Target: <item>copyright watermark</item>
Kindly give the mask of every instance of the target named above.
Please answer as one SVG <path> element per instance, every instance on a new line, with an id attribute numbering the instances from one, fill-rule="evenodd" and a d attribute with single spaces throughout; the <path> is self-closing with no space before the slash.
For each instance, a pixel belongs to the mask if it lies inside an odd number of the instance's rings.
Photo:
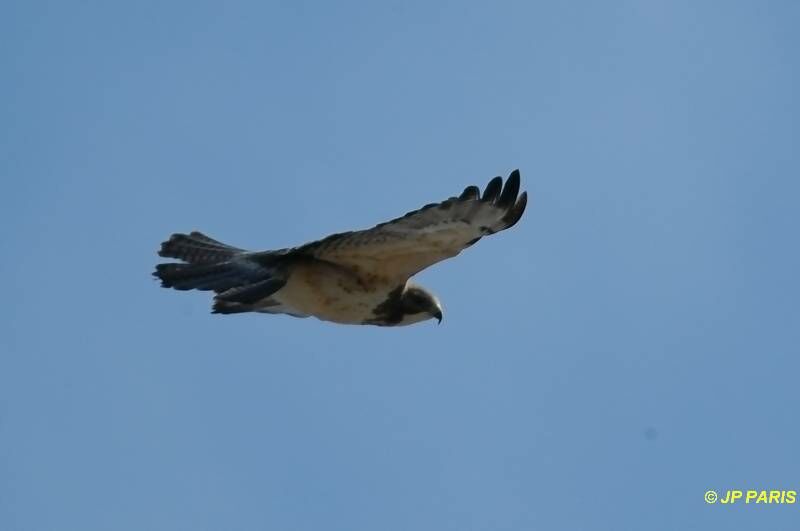
<path id="1" fill-rule="evenodd" d="M 795 504 L 797 501 L 797 491 L 793 490 L 730 490 L 724 491 L 721 496 L 716 490 L 707 490 L 704 495 L 704 499 L 707 504 L 722 504 L 729 505 L 737 503 L 748 504 L 760 504 L 764 505 L 777 504 Z"/>

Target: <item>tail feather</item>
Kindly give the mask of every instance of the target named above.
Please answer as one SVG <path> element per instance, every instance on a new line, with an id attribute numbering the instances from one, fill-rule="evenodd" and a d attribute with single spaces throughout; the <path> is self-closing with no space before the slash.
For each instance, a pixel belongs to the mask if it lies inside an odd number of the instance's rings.
<path id="1" fill-rule="evenodd" d="M 286 306 L 272 298 L 263 299 L 254 304 L 250 304 L 238 302 L 232 302 L 216 298 L 213 305 L 212 313 L 219 314 L 235 314 L 251 312 L 255 312 L 271 314 L 284 314 L 299 318 L 305 318 L 310 316 L 308 315 Z"/>
<path id="2" fill-rule="evenodd" d="M 196 231 L 188 234 L 175 233 L 168 240 L 162 243 L 158 254 L 163 257 L 180 259 L 193 264 L 213 264 L 225 261 L 245 251 L 240 249 L 220 242 Z"/>
<path id="3" fill-rule="evenodd" d="M 193 231 L 189 233 L 188 237 L 196 241 L 205 243 L 224 248 L 235 249 L 235 248 L 229 245 L 225 244 L 206 235 L 198 231 Z"/>
<path id="4" fill-rule="evenodd" d="M 162 244 L 158 254 L 163 257 L 181 259 L 183 263 L 165 263 L 157 264 L 153 275 L 160 279 L 162 287 L 180 290 L 203 290 L 216 292 L 214 311 L 218 313 L 238 313 L 252 310 L 254 304 L 267 298 L 285 285 L 288 278 L 282 252 L 249 253 L 244 250 L 224 244 L 198 232 L 186 234 L 174 234 Z"/>
<path id="5" fill-rule="evenodd" d="M 239 271 L 227 263 L 203 265 L 171 263 L 165 263 L 156 265 L 156 270 L 153 274 L 162 281 L 162 287 L 180 290 L 189 290 L 193 289 L 204 290 L 212 290 L 218 292 L 225 291 L 240 285 L 245 281 Z"/>
<path id="6" fill-rule="evenodd" d="M 251 304 L 263 300 L 282 288 L 287 282 L 286 278 L 271 277 L 264 280 L 247 285 L 233 288 L 219 294 L 215 299 L 228 302 L 236 302 L 246 304 Z"/>
<path id="7" fill-rule="evenodd" d="M 216 299 L 215 298 L 212 309 L 212 313 L 217 314 L 234 314 L 252 312 L 257 310 L 255 306 L 250 304 L 245 304 L 234 302 L 229 302 Z"/>

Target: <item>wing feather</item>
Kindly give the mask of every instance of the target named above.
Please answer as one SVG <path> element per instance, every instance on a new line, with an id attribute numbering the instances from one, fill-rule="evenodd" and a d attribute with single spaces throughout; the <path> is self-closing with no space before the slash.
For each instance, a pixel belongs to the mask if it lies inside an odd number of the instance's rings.
<path id="1" fill-rule="evenodd" d="M 509 228 L 518 222 L 524 212 L 527 202 L 527 192 L 520 193 L 520 173 L 515 169 L 504 183 L 502 177 L 495 177 L 488 183 L 482 195 L 476 186 L 468 186 L 459 197 L 452 197 L 441 202 L 429 204 L 402 216 L 369 229 L 335 234 L 293 249 L 290 254 L 309 256 L 387 278 L 404 280 L 435 263 L 454 256 L 483 237 Z"/>

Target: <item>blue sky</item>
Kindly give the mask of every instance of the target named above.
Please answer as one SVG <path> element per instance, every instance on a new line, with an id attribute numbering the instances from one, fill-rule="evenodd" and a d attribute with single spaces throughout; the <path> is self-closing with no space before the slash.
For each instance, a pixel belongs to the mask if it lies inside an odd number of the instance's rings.
<path id="1" fill-rule="evenodd" d="M 71 530 L 531 530 L 798 529 L 800 507 L 705 504 L 708 489 L 800 489 L 798 398 L 800 130 L 798 4 L 794 2 L 226 2 L 86 2 L 6 2 L 0 10 L 0 228 L 5 302 L 0 310 L 0 528 L 6 531 Z M 389 330 L 256 315 L 212 317 L 208 295 L 161 290 L 150 276 L 159 243 L 172 232 L 196 229 L 246 248 L 279 248 L 380 222 L 519 167 L 531 201 L 521 224 L 418 276 L 445 303 L 445 322 Z"/>

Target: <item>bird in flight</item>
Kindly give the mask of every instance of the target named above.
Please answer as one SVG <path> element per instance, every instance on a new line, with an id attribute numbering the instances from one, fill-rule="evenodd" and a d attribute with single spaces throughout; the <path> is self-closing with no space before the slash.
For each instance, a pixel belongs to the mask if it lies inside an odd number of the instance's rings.
<path id="1" fill-rule="evenodd" d="M 520 173 L 515 169 L 505 181 L 499 176 L 492 179 L 482 193 L 477 186 L 468 186 L 459 196 L 428 205 L 370 229 L 333 234 L 323 239 L 292 248 L 254 252 L 227 245 L 198 232 L 174 234 L 160 246 L 159 256 L 183 261 L 158 264 L 154 273 L 163 287 L 184 290 L 196 289 L 215 292 L 212 312 L 222 314 L 253 312 L 309 317 L 341 324 L 364 324 L 384 326 L 403 326 L 435 318 L 442 321 L 442 306 L 437 297 L 410 279 L 413 275 L 434 264 L 457 255 L 483 237 L 509 228 L 518 222 L 526 207 L 527 193 L 520 194 Z"/>

